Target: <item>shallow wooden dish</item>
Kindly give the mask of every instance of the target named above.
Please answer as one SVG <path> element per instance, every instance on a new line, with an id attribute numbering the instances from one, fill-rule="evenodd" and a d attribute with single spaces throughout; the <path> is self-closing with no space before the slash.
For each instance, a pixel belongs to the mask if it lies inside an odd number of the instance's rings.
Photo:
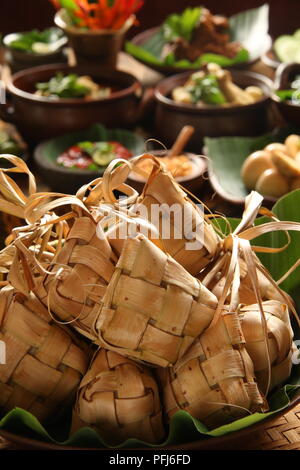
<path id="1" fill-rule="evenodd" d="M 289 405 L 275 414 L 258 423 L 239 431 L 233 432 L 221 437 L 204 437 L 201 439 L 186 443 L 163 447 L 164 448 L 158 447 L 151 449 L 154 450 L 217 450 L 224 448 L 234 442 L 235 449 L 238 450 L 238 440 L 246 436 L 248 436 L 263 429 L 267 423 L 279 417 L 284 415 L 293 409 L 296 405 L 300 403 L 300 391 L 291 401 Z M 107 451 L 107 449 L 76 447 L 59 445 L 21 436 L 7 431 L 0 430 L 0 435 L 22 449 L 51 450 L 98 450 Z M 152 451 L 148 448 L 145 448 L 145 450 Z M 115 449 L 111 449 L 112 454 Z M 139 448 L 138 450 L 143 450 L 143 448 Z M 128 449 L 129 452 L 134 449 Z"/>
<path id="2" fill-rule="evenodd" d="M 135 58 L 140 62 L 154 70 L 164 75 L 168 76 L 187 71 L 195 72 L 198 69 L 194 67 L 180 67 L 165 65 L 153 64 L 141 59 Z M 131 41 L 134 45 L 142 47 L 145 43 L 153 37 L 159 30 L 161 26 L 157 26 L 146 30 L 133 37 Z M 233 69 L 244 69 L 248 67 L 258 61 L 260 57 L 256 56 L 245 62 L 234 65 L 226 68 Z M 271 40 L 270 36 L 267 36 L 266 47 L 269 47 Z"/>
<path id="3" fill-rule="evenodd" d="M 17 49 L 10 46 L 10 42 L 17 38 L 20 33 L 12 33 L 7 35 L 3 38 L 3 42 L 6 48 L 6 52 L 5 57 L 7 63 L 10 67 L 13 73 L 32 67 L 45 65 L 50 64 L 59 63 L 63 63 L 67 64 L 68 60 L 66 50 L 64 49 L 67 43 L 67 38 L 65 38 L 65 44 L 61 45 L 58 49 L 53 52 L 49 52 L 44 54 L 39 54 L 22 50 Z"/>
<path id="4" fill-rule="evenodd" d="M 83 141 L 96 141 L 107 140 L 118 141 L 130 150 L 133 155 L 138 155 L 144 151 L 144 139 L 140 136 L 130 131 L 118 129 L 109 130 L 98 124 L 96 124 L 87 129 L 57 137 L 43 142 L 37 146 L 34 152 L 34 159 L 36 164 L 43 179 L 52 190 L 74 194 L 81 186 L 90 182 L 103 174 L 105 168 L 100 168 L 96 171 L 66 168 L 57 164 L 56 160 L 58 156 L 71 146 Z"/>
<path id="5" fill-rule="evenodd" d="M 219 182 L 219 181 L 212 168 L 210 164 L 208 170 L 209 177 L 209 180 L 213 189 L 221 198 L 230 203 L 239 206 L 244 207 L 245 203 L 245 198 L 240 197 L 236 197 L 230 193 L 226 192 Z M 270 197 L 264 197 L 264 206 L 269 207 L 267 208 L 272 208 L 275 203 L 276 203 L 277 199 Z M 249 193 L 250 195 L 250 190 Z"/>
<path id="6" fill-rule="evenodd" d="M 203 177 L 207 169 L 207 164 L 206 159 L 198 155 L 185 152 L 181 152 L 189 158 L 192 163 L 194 170 L 192 174 L 187 176 L 182 176 L 175 179 L 181 186 L 194 194 L 198 193 L 205 181 Z M 126 182 L 140 193 L 142 192 L 144 187 L 145 181 L 142 177 L 132 172 Z M 159 157 L 165 156 L 166 151 L 162 150 L 156 150 L 149 152 L 152 154 Z"/>

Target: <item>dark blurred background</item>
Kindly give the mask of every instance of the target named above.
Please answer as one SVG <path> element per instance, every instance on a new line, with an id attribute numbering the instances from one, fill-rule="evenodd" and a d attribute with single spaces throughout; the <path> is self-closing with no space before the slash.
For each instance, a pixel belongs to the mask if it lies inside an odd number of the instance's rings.
<path id="1" fill-rule="evenodd" d="M 175 11 L 181 12 L 186 6 L 197 6 L 203 4 L 215 14 L 222 14 L 229 16 L 240 11 L 259 6 L 265 3 L 264 1 L 252 0 L 243 1 L 238 0 L 146 0 L 144 6 L 138 14 L 140 23 L 139 27 L 132 28 L 130 32 L 131 36 L 142 30 L 155 26 L 162 22 L 166 15 Z M 11 32 L 22 31 L 37 28 L 43 28 L 53 24 L 54 9 L 48 0 L 0 0 L 0 33 L 5 34 Z M 270 0 L 270 33 L 274 38 L 283 33 L 291 33 L 296 29 L 300 27 L 300 0 Z"/>

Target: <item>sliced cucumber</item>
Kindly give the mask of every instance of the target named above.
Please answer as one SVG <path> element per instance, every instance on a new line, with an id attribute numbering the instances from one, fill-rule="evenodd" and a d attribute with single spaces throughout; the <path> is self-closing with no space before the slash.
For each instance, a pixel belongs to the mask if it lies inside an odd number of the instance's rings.
<path id="1" fill-rule="evenodd" d="M 287 35 L 283 35 L 276 39 L 274 43 L 274 48 L 275 52 L 279 59 L 283 62 L 300 62 L 300 40 L 296 39 L 292 36 Z"/>
<path id="2" fill-rule="evenodd" d="M 92 155 L 93 161 L 98 165 L 103 167 L 107 166 L 115 157 L 115 154 L 113 153 L 105 153 L 100 150 L 96 150 Z"/>
<path id="3" fill-rule="evenodd" d="M 42 42 L 36 42 L 32 44 L 32 50 L 34 53 L 41 54 L 47 54 L 51 52 L 52 52 L 51 44 L 49 44 Z"/>
<path id="4" fill-rule="evenodd" d="M 17 143 L 16 143 L 12 141 L 8 141 L 0 144 L 0 152 L 3 153 L 14 154 L 16 155 L 20 153 L 20 148 Z"/>
<path id="5" fill-rule="evenodd" d="M 0 131 L 0 145 L 8 141 L 9 139 L 9 135 L 4 131 Z"/>

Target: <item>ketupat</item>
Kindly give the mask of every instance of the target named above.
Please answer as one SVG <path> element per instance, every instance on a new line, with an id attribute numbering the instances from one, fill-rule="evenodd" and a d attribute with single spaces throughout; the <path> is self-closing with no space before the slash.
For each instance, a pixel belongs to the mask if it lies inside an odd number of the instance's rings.
<path id="1" fill-rule="evenodd" d="M 101 349 L 97 353 L 87 373 L 83 379 L 79 387 L 77 400 L 73 414 L 72 432 L 84 426 L 90 426 L 97 430 L 105 442 L 111 445 L 119 444 L 129 438 L 135 438 L 155 444 L 161 442 L 165 434 L 162 418 L 162 408 L 157 385 L 150 369 L 143 365 L 138 364 L 111 351 Z"/>
<path id="2" fill-rule="evenodd" d="M 185 352 L 193 342 L 195 338 L 205 330 L 212 320 L 218 302 L 214 295 L 170 256 L 162 251 L 143 235 L 139 235 L 133 239 L 126 240 L 124 245 L 114 273 L 103 298 L 103 305 L 99 312 L 95 327 L 101 344 L 105 347 L 116 351 L 121 354 L 155 365 L 164 367 L 174 364 Z"/>
<path id="3" fill-rule="evenodd" d="M 46 421 L 62 412 L 73 403 L 80 382 L 88 367 L 88 356 L 80 346 L 79 341 L 75 341 L 70 334 L 52 321 L 46 308 L 45 308 L 32 293 L 28 298 L 17 292 L 12 287 L 8 286 L 2 288 L 0 292 L 0 339 L 6 344 L 6 363 L 0 366 L 0 407 L 2 411 L 9 411 L 17 406 L 29 411 L 41 421 Z"/>
<path id="4" fill-rule="evenodd" d="M 199 212 L 196 206 L 167 170 L 161 164 L 159 160 L 150 154 L 146 154 L 127 162 L 123 161 L 121 166 L 110 165 L 105 173 L 103 178 L 117 178 L 120 174 L 120 180 L 125 181 L 130 171 L 139 172 L 138 163 L 144 160 L 152 161 L 154 165 L 151 175 L 147 175 L 147 181 L 141 195 L 129 211 L 129 215 L 136 215 L 141 213 L 143 217 L 149 220 L 158 230 L 160 238 L 151 240 L 165 250 L 192 275 L 199 273 L 219 252 L 221 240 L 205 215 Z M 115 251 L 120 254 L 124 241 L 115 237 L 115 226 L 107 232 L 108 238 Z M 170 225 L 170 235 L 165 239 L 162 234 L 164 218 Z M 154 204 L 161 209 L 157 220 L 153 220 L 151 208 Z M 188 233 L 177 233 L 185 224 L 190 226 Z M 199 246 L 189 250 L 186 245 L 195 241 Z M 176 209 L 177 220 L 172 219 L 172 208 Z M 113 197 L 110 202 L 115 202 Z"/>
<path id="5" fill-rule="evenodd" d="M 258 304 L 242 306 L 239 310 L 241 322 L 241 326 L 246 343 L 246 348 L 253 362 L 254 370 L 257 382 L 261 391 L 266 391 L 268 384 L 269 366 L 271 366 L 270 389 L 271 390 L 285 382 L 290 375 L 292 366 L 291 358 L 293 349 L 293 330 L 292 330 L 287 306 L 281 302 L 275 300 L 267 301 L 262 303 L 267 325 L 267 341 L 264 333 Z M 269 353 L 270 365 L 268 359 L 268 351 Z"/>
<path id="6" fill-rule="evenodd" d="M 265 277 L 265 286 L 253 286 L 253 268 L 259 263 L 248 241 L 269 230 L 299 230 L 299 224 L 284 222 L 275 222 L 251 229 L 263 198 L 254 193 L 247 200 L 243 220 L 236 231 L 222 241 L 216 236 L 219 243 L 213 258 L 217 262 L 224 257 L 226 268 L 224 272 L 225 285 L 221 286 L 218 302 L 215 296 L 168 254 L 142 235 L 123 241 L 120 257 L 112 262 L 112 276 L 100 285 L 101 293 L 89 318 L 89 323 L 81 331 L 84 335 L 92 329 L 96 339 L 109 349 L 105 354 L 115 358 L 117 352 L 164 367 L 159 373 L 165 376 L 165 406 L 170 416 L 180 407 L 199 418 L 211 429 L 253 412 L 267 410 L 267 403 L 263 392 L 285 378 L 291 365 L 291 333 L 288 326 L 287 309 L 278 314 L 277 307 L 272 313 L 272 334 L 278 341 L 278 356 L 261 357 L 263 368 L 257 365 L 257 356 L 252 356 L 251 339 L 245 318 L 251 317 L 255 309 L 255 319 L 261 328 L 260 342 L 267 338 L 267 329 L 270 311 L 261 311 L 260 306 L 249 306 L 251 298 L 276 293 L 281 306 L 285 300 L 292 306 L 288 296 L 274 286 L 264 269 L 257 271 Z M 58 281 L 64 283 L 76 265 L 88 265 L 95 261 L 93 257 L 86 255 L 75 257 L 77 246 L 84 250 L 91 245 L 91 239 L 101 234 L 96 244 L 103 255 L 106 263 L 111 254 L 105 235 L 97 225 L 94 218 L 100 205 L 107 201 L 105 183 L 100 181 L 79 191 L 77 198 L 59 195 L 60 199 L 49 202 L 50 194 L 32 196 L 25 204 L 25 213 L 31 214 L 40 235 L 45 220 L 55 225 L 55 218 L 68 224 L 69 228 L 65 233 L 63 242 L 57 246 L 51 268 L 46 261 L 49 285 L 44 298 L 45 305 L 51 304 L 51 286 L 55 288 Z M 75 272 L 62 288 L 69 297 L 59 314 L 62 322 L 70 321 L 70 325 L 78 328 L 77 320 L 84 321 L 83 308 L 95 300 L 93 295 L 88 301 L 82 296 L 79 303 L 82 309 L 72 313 L 68 305 L 83 286 L 90 283 L 87 278 L 75 286 Z M 16 230 L 10 246 L 29 258 L 27 266 L 32 276 L 34 289 L 40 285 L 41 275 L 36 278 L 33 253 L 48 245 L 43 239 L 22 238 L 22 230 Z M 72 211 L 57 218 L 50 210 L 70 203 Z M 97 419 L 96 408 L 91 408 L 91 415 L 88 410 L 85 420 L 92 425 Z M 116 427 L 115 442 L 129 437 L 129 425 L 124 436 Z M 83 393 L 91 391 L 96 384 L 87 377 L 89 384 Z M 122 181 L 117 172 L 112 177 L 117 187 Z M 99 278 L 89 286 L 99 290 Z M 33 246 L 20 245 L 22 240 L 32 241 Z M 246 307 L 240 306 L 240 295 L 246 302 Z M 131 360 L 122 357 L 119 361 L 134 364 Z M 124 413 L 124 423 L 129 423 L 131 418 Z M 26 295 L 17 293 L 17 299 L 27 299 Z M 58 303 L 53 301 L 52 307 L 54 315 Z M 248 287 L 242 297 L 241 285 Z M 49 321 L 51 312 L 43 307 Z M 148 436 L 149 442 L 159 442 L 158 434 L 153 441 Z M 84 196 L 86 189 L 92 189 L 88 196 Z M 256 369 L 259 386 L 266 389 L 259 389 L 255 375 Z M 105 441 L 105 428 L 100 433 Z M 142 319 L 146 329 L 140 328 Z M 145 334 L 148 326 L 152 334 Z M 141 372 L 144 366 L 136 366 Z M 122 208 L 115 206 L 116 212 Z M 130 342 L 135 342 L 132 349 Z"/>
<path id="7" fill-rule="evenodd" d="M 181 360 L 177 363 L 175 367 L 160 371 L 160 375 L 164 392 L 164 406 L 169 418 L 181 409 L 186 411 L 206 425 L 210 430 L 257 411 L 267 411 L 268 405 L 255 380 L 253 364 L 246 348 L 238 313 L 224 310 L 216 321 L 199 337 Z"/>

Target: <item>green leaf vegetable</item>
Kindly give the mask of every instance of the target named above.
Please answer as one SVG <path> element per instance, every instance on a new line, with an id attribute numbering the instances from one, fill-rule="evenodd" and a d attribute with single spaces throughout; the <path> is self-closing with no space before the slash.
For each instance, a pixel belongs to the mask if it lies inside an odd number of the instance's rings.
<path id="1" fill-rule="evenodd" d="M 182 38 L 189 42 L 191 41 L 193 33 L 200 20 L 202 7 L 197 7 L 195 8 L 186 8 L 182 14 L 175 14 L 169 15 L 165 21 L 162 26 L 163 35 L 166 42 L 172 42 L 178 38 Z"/>
<path id="2" fill-rule="evenodd" d="M 28 32 L 15 34 L 12 40 L 7 43 L 9 47 L 20 50 L 30 52 L 35 52 L 35 43 L 42 43 L 46 45 L 50 45 L 54 43 L 63 37 L 63 33 L 60 29 L 56 28 L 48 28 L 43 31 L 33 30 Z"/>
<path id="3" fill-rule="evenodd" d="M 294 78 L 291 84 L 291 88 L 289 89 L 276 91 L 277 96 L 282 100 L 280 101 L 290 101 L 294 104 L 300 105 L 300 77 L 299 75 Z"/>
<path id="4" fill-rule="evenodd" d="M 207 104 L 216 105 L 221 105 L 226 103 L 226 99 L 219 87 L 218 81 L 214 75 L 210 74 L 202 78 L 197 77 L 195 74 L 192 76 L 192 80 L 194 80 L 194 84 L 187 87 L 187 91 L 191 94 L 193 103 L 196 104 L 201 101 Z"/>
<path id="5" fill-rule="evenodd" d="M 90 88 L 78 83 L 79 76 L 75 74 L 70 74 L 66 76 L 59 72 L 47 82 L 41 82 L 36 84 L 36 89 L 44 96 L 56 97 L 61 98 L 83 98 L 90 93 Z"/>
<path id="6" fill-rule="evenodd" d="M 6 153 L 13 154 L 19 156 L 22 152 L 22 150 L 19 145 L 5 130 L 1 130 L 0 133 L 0 153 Z"/>
<path id="7" fill-rule="evenodd" d="M 93 169 L 90 167 L 96 165 L 103 167 L 107 166 L 116 156 L 114 149 L 114 145 L 108 142 L 94 142 L 86 141 L 78 143 L 78 147 L 90 155 L 94 162 L 94 164 L 89 166 L 89 169 Z"/>

